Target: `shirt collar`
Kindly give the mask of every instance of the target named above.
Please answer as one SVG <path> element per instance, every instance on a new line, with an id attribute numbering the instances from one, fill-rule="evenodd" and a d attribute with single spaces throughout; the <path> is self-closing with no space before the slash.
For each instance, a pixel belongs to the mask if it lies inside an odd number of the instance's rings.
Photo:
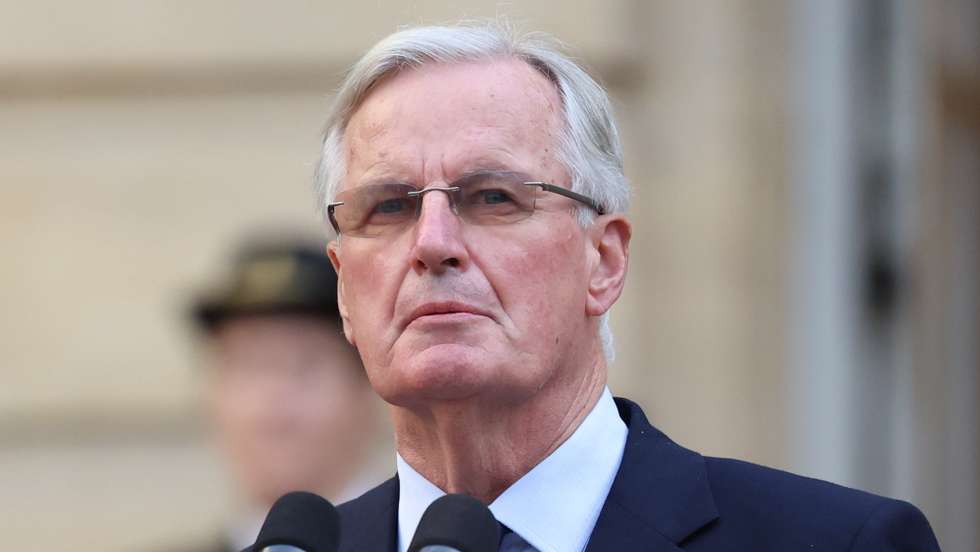
<path id="1" fill-rule="evenodd" d="M 606 387 L 597 403 L 572 435 L 552 453 L 506 490 L 489 507 L 496 518 L 541 552 L 563 552 L 584 550 L 620 465 L 628 431 L 620 417 L 610 392 Z M 406 551 L 423 513 L 430 503 L 446 493 L 425 479 L 397 454 L 396 459 L 399 479 L 398 531 L 400 552 Z"/>

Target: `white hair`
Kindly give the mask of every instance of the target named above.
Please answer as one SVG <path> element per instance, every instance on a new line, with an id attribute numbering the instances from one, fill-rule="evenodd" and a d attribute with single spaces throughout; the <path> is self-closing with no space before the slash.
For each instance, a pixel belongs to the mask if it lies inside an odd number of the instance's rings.
<path id="1" fill-rule="evenodd" d="M 631 193 L 623 169 L 623 154 L 609 99 L 602 87 L 580 66 L 562 53 L 562 46 L 555 39 L 540 33 L 521 34 L 498 21 L 448 26 L 427 26 L 404 29 L 388 36 L 373 47 L 353 66 L 337 93 L 326 121 L 320 158 L 315 170 L 314 185 L 319 209 L 323 212 L 338 192 L 346 171 L 343 147 L 344 133 L 351 116 L 376 83 L 400 70 L 435 63 L 448 64 L 511 58 L 522 60 L 548 78 L 557 89 L 563 108 L 563 126 L 556 149 L 559 160 L 570 175 L 572 190 L 593 198 L 608 212 L 626 212 Z M 603 350 L 608 362 L 614 359 L 613 338 L 607 314 L 601 317 L 598 330 Z M 585 226 L 593 220 L 594 212 L 584 207 L 578 209 L 579 221 Z"/>

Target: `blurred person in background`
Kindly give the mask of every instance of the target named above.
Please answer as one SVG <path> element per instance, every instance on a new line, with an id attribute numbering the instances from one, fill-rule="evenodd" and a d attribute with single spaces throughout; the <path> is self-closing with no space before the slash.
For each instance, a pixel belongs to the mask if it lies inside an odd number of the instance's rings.
<path id="1" fill-rule="evenodd" d="M 184 549 L 192 552 L 239 550 L 253 542 L 266 512 L 278 497 L 292 490 L 308 490 L 338 502 L 351 498 L 370 486 L 363 468 L 375 438 L 376 402 L 355 349 L 345 340 L 337 308 L 336 274 L 324 252 L 297 242 L 246 246 L 234 262 L 230 282 L 194 305 L 194 320 L 204 335 L 206 346 L 205 400 L 217 445 L 226 458 L 242 502 L 239 513 L 214 540 Z"/>

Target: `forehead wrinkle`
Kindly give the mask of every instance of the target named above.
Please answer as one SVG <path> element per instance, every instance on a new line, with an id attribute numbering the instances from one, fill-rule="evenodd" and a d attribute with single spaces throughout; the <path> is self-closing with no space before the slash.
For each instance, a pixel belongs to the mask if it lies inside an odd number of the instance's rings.
<path id="1" fill-rule="evenodd" d="M 472 156 L 462 155 L 451 157 L 443 162 L 443 170 L 448 179 L 454 181 L 474 173 L 484 171 L 498 172 L 511 171 L 527 171 L 508 150 L 501 148 L 488 148 Z"/>
<path id="2" fill-rule="evenodd" d="M 409 182 L 415 171 L 411 159 L 407 162 L 398 154 L 402 148 L 409 147 L 410 142 L 406 142 L 397 147 L 389 148 L 385 143 L 385 138 L 392 136 L 392 132 L 385 127 L 378 132 L 368 133 L 367 137 L 378 137 L 374 139 L 365 139 L 364 133 L 359 133 L 351 140 L 347 140 L 345 145 L 348 161 L 347 184 L 356 186 L 373 181 L 385 179 Z M 352 180 L 352 176 L 356 176 L 356 181 Z"/>
<path id="3" fill-rule="evenodd" d="M 477 117 L 478 124 L 487 129 L 507 129 L 518 132 L 517 138 L 523 138 L 531 129 L 547 129 L 549 135 L 561 125 L 561 101 L 557 88 L 548 78 L 522 60 L 510 58 L 489 61 L 443 65 L 425 66 L 404 71 L 387 79 L 366 98 L 362 104 L 371 103 L 374 115 L 385 120 L 397 119 L 404 108 L 396 97 L 392 98 L 389 87 L 401 82 L 414 90 L 431 85 L 432 81 L 447 80 L 453 78 L 444 73 L 456 67 L 463 69 L 470 67 L 485 68 L 500 74 L 498 78 L 487 78 L 487 84 L 454 96 L 446 103 L 433 105 L 428 111 L 428 118 L 414 120 L 419 126 L 410 129 L 412 134 L 452 127 L 456 115 L 453 110 L 460 107 L 465 108 Z M 514 126 L 504 119 L 511 119 L 524 123 Z M 385 121 L 375 121 L 383 125 Z M 504 76 L 515 77 L 510 80 Z"/>
<path id="4" fill-rule="evenodd" d="M 371 172 L 389 172 L 384 168 L 378 171 L 377 167 L 390 163 L 389 148 L 385 146 L 379 147 L 370 147 L 371 144 L 391 143 L 392 130 L 388 122 L 397 118 L 400 107 L 397 102 L 392 102 L 382 96 L 376 96 L 372 94 L 352 113 L 345 130 L 345 138 L 343 142 L 346 170 L 345 180 L 349 179 L 352 173 L 361 172 L 361 180 Z M 370 98 L 372 109 L 362 109 Z"/>
<path id="5" fill-rule="evenodd" d="M 492 69 L 493 73 L 516 78 L 489 79 L 490 86 L 467 89 L 447 102 L 427 108 L 423 116 L 400 117 L 412 104 L 401 101 L 404 91 L 395 94 L 391 89 L 400 82 L 407 86 L 409 97 L 441 82 L 452 84 L 454 76 L 445 72 L 453 67 L 423 67 L 402 72 L 382 81 L 361 103 L 352 115 L 348 126 L 347 155 L 351 172 L 361 172 L 360 180 L 390 175 L 404 181 L 410 174 L 413 180 L 450 180 L 463 171 L 482 168 L 520 169 L 533 175 L 556 166 L 564 172 L 563 167 L 554 155 L 557 144 L 557 133 L 561 127 L 561 101 L 556 87 L 548 78 L 521 60 L 507 59 L 469 64 L 459 64 Z M 519 150 L 524 147 L 540 150 L 534 161 L 537 167 L 516 167 L 509 150 L 515 147 Z M 472 115 L 466 128 L 453 128 L 460 109 Z M 497 166 L 480 167 L 479 163 L 488 161 Z M 494 152 L 503 154 L 501 159 Z"/>

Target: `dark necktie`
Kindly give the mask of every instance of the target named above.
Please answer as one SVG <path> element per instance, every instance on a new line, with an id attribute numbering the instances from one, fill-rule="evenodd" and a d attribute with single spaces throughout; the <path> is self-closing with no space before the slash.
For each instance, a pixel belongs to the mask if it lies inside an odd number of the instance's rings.
<path id="1" fill-rule="evenodd" d="M 498 547 L 500 552 L 537 552 L 537 550 L 528 543 L 518 534 L 514 532 L 504 524 L 500 523 L 500 528 L 500 542 Z"/>

